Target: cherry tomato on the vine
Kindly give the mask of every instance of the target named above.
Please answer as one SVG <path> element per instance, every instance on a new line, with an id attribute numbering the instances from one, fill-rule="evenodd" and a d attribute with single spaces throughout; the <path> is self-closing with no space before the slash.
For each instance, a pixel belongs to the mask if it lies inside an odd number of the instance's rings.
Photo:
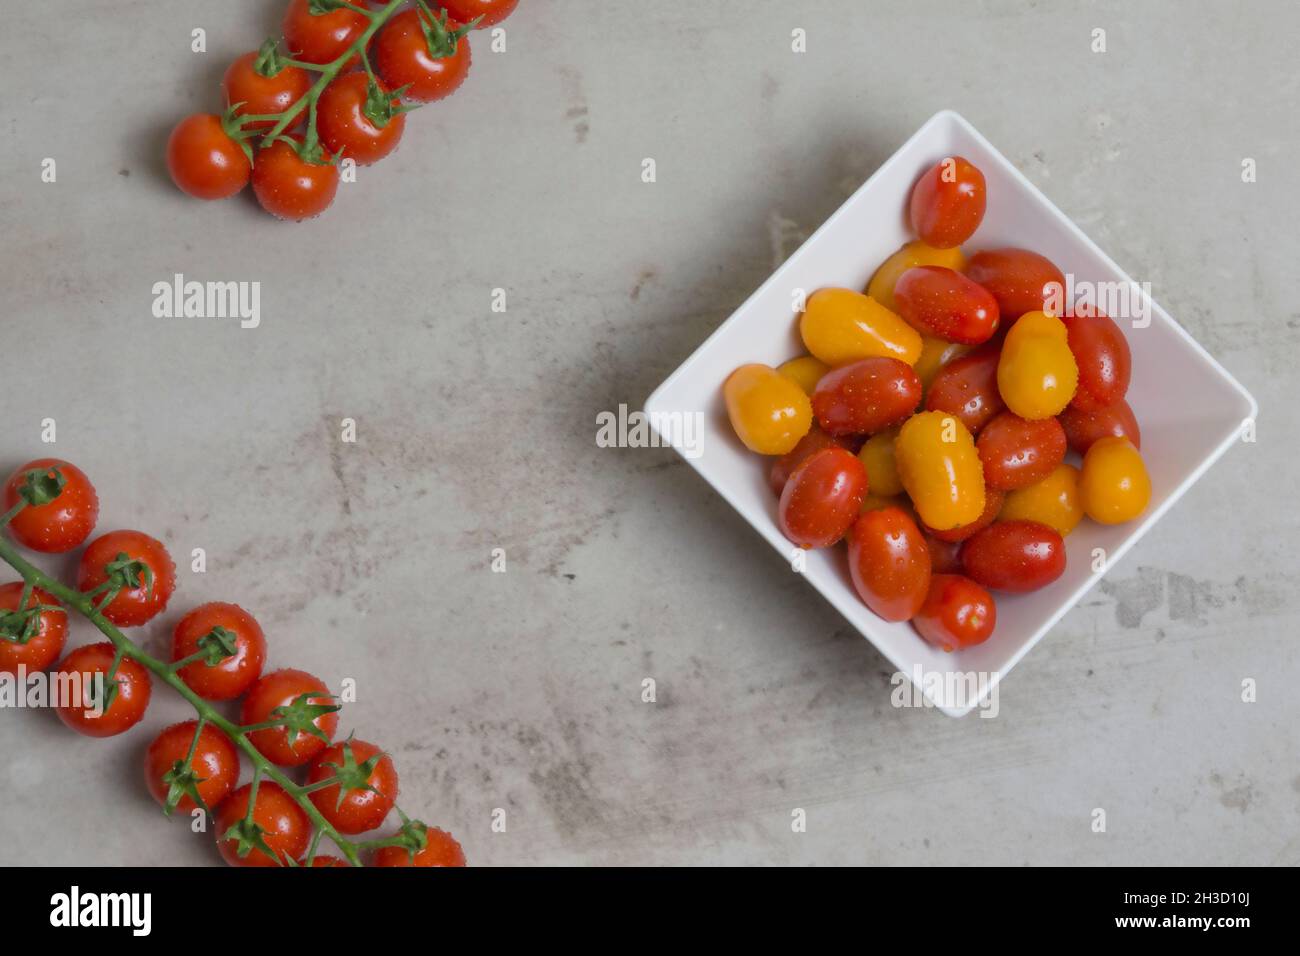
<path id="1" fill-rule="evenodd" d="M 470 44 L 465 34 L 469 31 L 444 16 L 431 20 L 421 12 L 411 9 L 397 14 L 381 29 L 372 46 L 371 57 L 376 70 L 391 90 L 406 86 L 405 97 L 422 102 L 431 102 L 443 98 L 456 90 L 467 76 L 471 62 Z"/>
<path id="2" fill-rule="evenodd" d="M 250 825 L 246 819 L 253 785 L 247 784 L 234 791 L 217 809 L 214 830 L 221 856 L 232 866 L 259 867 L 284 865 L 303 856 L 309 846 L 311 827 L 307 814 L 278 784 L 263 779 L 258 787 Z M 254 844 L 254 827 L 273 855 L 269 856 Z"/>
<path id="3" fill-rule="evenodd" d="M 793 470 L 783 490 L 778 511 L 778 520 L 782 531 L 792 542 L 805 549 L 828 547 L 840 540 L 858 516 L 868 483 L 866 470 L 862 463 L 852 452 L 840 447 L 827 447 L 811 454 Z"/>
<path id="4" fill-rule="evenodd" d="M 8 524 L 13 538 L 24 546 L 43 553 L 62 553 L 79 546 L 92 532 L 97 521 L 99 507 L 97 494 L 88 477 L 77 467 L 61 459 L 43 458 L 23 464 L 10 477 L 5 486 L 2 510 L 6 511 L 17 505 L 29 471 L 43 471 L 48 478 L 56 468 L 64 483 L 56 498 L 43 505 L 26 505 Z"/>
<path id="5" fill-rule="evenodd" d="M 338 784 L 311 791 L 309 797 L 326 820 L 342 834 L 359 834 L 379 827 L 395 804 L 399 785 L 398 776 L 390 757 L 373 744 L 359 740 L 337 742 L 325 750 L 313 762 L 305 779 L 308 787 L 339 775 L 345 783 L 342 790 Z M 364 772 L 364 765 L 371 760 L 376 760 L 368 774 Z M 356 780 L 349 784 L 350 776 Z"/>
<path id="6" fill-rule="evenodd" d="M 887 621 L 904 621 L 910 619 L 922 605 L 928 589 L 932 571 L 930 558 L 924 536 L 911 517 L 901 508 L 887 507 L 863 513 L 853 526 L 849 539 L 849 566 L 855 590 L 871 610 Z"/>
<path id="7" fill-rule="evenodd" d="M 993 634 L 996 623 L 996 605 L 988 590 L 961 574 L 935 574 L 931 579 L 928 593 L 923 604 L 912 621 L 914 627 L 925 641 L 947 652 L 981 644 Z"/>
<path id="8" fill-rule="evenodd" d="M 17 674 L 20 665 L 28 672 L 44 671 L 56 660 L 64 647 L 67 631 L 67 615 L 65 611 L 39 611 L 27 616 L 10 613 L 42 606 L 58 606 L 57 600 L 47 592 L 33 587 L 25 604 L 22 599 L 25 586 L 24 582 L 11 582 L 0 586 L 0 673 Z M 22 644 L 17 640 L 25 636 L 26 640 Z"/>
<path id="9" fill-rule="evenodd" d="M 372 90 L 369 78 L 363 71 L 339 76 L 324 89 L 317 104 L 318 132 L 325 145 L 332 153 L 341 154 L 361 165 L 372 164 L 385 157 L 397 147 L 404 130 L 405 115 L 398 111 L 401 101 L 391 97 L 386 89 L 377 86 Z"/>
<path id="10" fill-rule="evenodd" d="M 222 79 L 228 106 L 235 108 L 236 116 L 274 114 L 284 112 L 308 92 L 312 82 L 307 70 L 290 65 L 281 66 L 274 75 L 265 75 L 258 67 L 263 60 L 261 51 L 250 51 L 233 61 Z M 241 123 L 243 127 L 249 129 L 262 129 L 274 126 L 277 120 L 258 120 Z"/>
<path id="11" fill-rule="evenodd" d="M 237 193 L 250 181 L 252 165 L 242 146 L 233 138 L 220 117 L 213 114 L 195 114 L 181 120 L 169 135 L 166 151 L 166 160 L 169 172 L 176 186 L 189 195 L 204 200 L 225 199 Z"/>
<path id="12" fill-rule="evenodd" d="M 330 855 L 318 855 L 312 858 L 310 868 L 325 868 L 350 867 L 351 864 L 339 857 Z M 299 865 L 305 865 L 305 861 L 299 861 Z"/>
<path id="13" fill-rule="evenodd" d="M 483 29 L 501 22 L 515 10 L 519 0 L 439 0 L 438 5 L 446 9 L 451 17 L 461 23 L 469 23 L 479 17 L 483 19 L 476 24 L 476 29 Z"/>
<path id="14" fill-rule="evenodd" d="M 370 20 L 365 14 L 342 8 L 321 14 L 312 14 L 309 0 L 290 0 L 282 26 L 285 43 L 292 57 L 301 61 L 317 64 L 331 63 L 344 53 L 369 26 Z M 367 7 L 366 0 L 348 0 L 353 5 L 363 9 Z M 343 68 L 350 69 L 360 58 L 353 56 Z"/>
<path id="15" fill-rule="evenodd" d="M 981 171 L 963 157 L 946 157 L 925 172 L 914 186 L 910 200 L 910 216 L 913 230 L 922 241 L 931 247 L 944 249 L 959 246 L 975 232 L 983 218 L 986 205 L 985 180 Z"/>
<path id="16" fill-rule="evenodd" d="M 138 531 L 122 530 L 107 533 L 93 540 L 82 554 L 78 569 L 77 588 L 85 593 L 109 584 L 101 594 L 117 590 L 117 596 L 101 610 L 107 619 L 118 626 L 137 626 L 143 624 L 165 609 L 175 587 L 175 565 L 165 547 L 155 539 Z"/>
<path id="17" fill-rule="evenodd" d="M 421 850 L 414 853 L 405 847 L 393 846 L 380 848 L 374 855 L 373 866 L 385 867 L 466 867 L 466 857 L 460 844 L 447 832 L 435 827 L 426 827 L 426 846 Z"/>
<path id="18" fill-rule="evenodd" d="M 172 788 L 176 787 L 178 799 L 174 805 L 175 810 L 185 814 L 197 807 L 187 783 L 195 789 L 209 810 L 214 810 L 234 788 L 239 774 L 239 758 L 234 745 L 224 733 L 209 724 L 205 724 L 195 744 L 196 720 L 190 720 L 166 727 L 150 745 L 145 755 L 144 770 L 146 785 L 153 798 L 161 805 L 166 806 Z M 188 773 L 181 766 L 194 746 Z"/>
<path id="19" fill-rule="evenodd" d="M 294 669 L 281 669 L 265 675 L 250 689 L 242 704 L 240 723 L 244 726 L 264 723 L 278 719 L 273 710 L 294 706 L 296 700 L 306 694 L 305 705 L 332 705 L 334 701 L 325 684 L 313 675 Z M 305 730 L 294 730 L 290 741 L 290 730 L 283 726 L 259 729 L 248 734 L 248 738 L 261 753 L 273 762 L 282 766 L 299 766 L 311 760 L 327 747 L 338 723 L 338 715 L 336 711 L 318 715 L 311 722 L 324 735 L 324 739 Z"/>
<path id="20" fill-rule="evenodd" d="M 298 151 L 283 140 L 276 140 L 273 144 L 258 153 L 252 176 L 253 189 L 258 201 L 266 211 L 281 219 L 299 221 L 320 215 L 332 203 L 337 192 L 339 177 L 338 167 L 331 162 L 328 154 L 323 155 L 320 162 L 310 162 L 300 156 Z"/>
<path id="21" fill-rule="evenodd" d="M 173 633 L 172 662 L 179 661 L 215 644 L 220 661 L 210 666 L 204 658 L 193 662 L 178 670 L 178 676 L 196 693 L 208 700 L 229 700 L 240 696 L 260 677 L 266 655 L 266 642 L 262 629 L 253 616 L 237 605 L 221 602 L 210 602 L 194 608 L 177 623 Z M 233 642 L 234 653 L 223 657 L 222 641 Z M 205 638 L 210 638 L 202 648 L 199 642 Z"/>
<path id="22" fill-rule="evenodd" d="M 66 726 L 86 736 L 105 737 L 117 735 L 133 727 L 144 715 L 151 697 L 151 680 L 148 671 L 134 660 L 125 657 L 117 663 L 115 692 L 108 676 L 113 667 L 116 654 L 113 644 L 105 642 L 80 647 L 69 653 L 53 672 L 60 676 L 58 684 L 73 696 L 62 700 L 55 705 L 58 716 Z M 102 703 L 111 694 L 107 708 Z"/>

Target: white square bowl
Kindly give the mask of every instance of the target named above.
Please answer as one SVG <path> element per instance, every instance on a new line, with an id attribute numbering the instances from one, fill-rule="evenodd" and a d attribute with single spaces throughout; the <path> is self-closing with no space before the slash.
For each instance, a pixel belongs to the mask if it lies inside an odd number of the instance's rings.
<path id="1" fill-rule="evenodd" d="M 794 292 L 832 286 L 863 289 L 877 266 L 912 236 L 906 221 L 906 205 L 913 184 L 923 171 L 949 155 L 963 155 L 982 171 L 987 183 L 988 210 L 976 234 L 962 247 L 968 252 L 1003 246 L 1027 247 L 1046 256 L 1075 281 L 1132 283 L 1131 279 L 958 113 L 944 110 L 929 119 L 833 215 L 650 396 L 644 409 L 653 424 L 675 413 L 703 412 L 704 426 L 696 454 L 686 459 L 788 561 L 794 548 L 777 526 L 777 500 L 768 483 L 770 461 L 745 449 L 731 429 L 722 400 L 723 381 L 737 366 L 754 361 L 774 366 L 805 352 L 798 334 Z M 808 553 L 805 576 L 909 680 L 918 670 L 928 677 L 922 689 L 931 703 L 950 716 L 962 716 L 978 705 L 1005 675 L 1237 438 L 1258 409 L 1252 396 L 1158 305 L 1150 302 L 1150 324 L 1138 329 L 1120 319 L 1132 351 L 1132 383 L 1126 396 L 1141 426 L 1142 454 L 1152 482 L 1151 504 L 1138 521 L 1108 527 L 1086 520 L 1067 538 L 1067 570 L 1053 585 L 1028 595 L 997 594 L 998 618 L 995 634 L 983 644 L 951 655 L 928 645 L 909 625 L 882 621 L 863 604 L 852 587 L 842 547 Z M 933 675 L 987 674 L 978 699 L 939 700 Z M 1096 548 L 1105 550 L 1103 571 L 1093 571 Z"/>

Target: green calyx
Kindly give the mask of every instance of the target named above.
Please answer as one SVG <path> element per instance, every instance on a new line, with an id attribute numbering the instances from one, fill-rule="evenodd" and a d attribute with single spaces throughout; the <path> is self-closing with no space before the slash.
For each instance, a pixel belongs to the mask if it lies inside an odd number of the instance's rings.
<path id="1" fill-rule="evenodd" d="M 455 29 L 449 29 L 448 15 L 444 8 L 434 15 L 424 0 L 417 0 L 417 4 L 420 9 L 417 18 L 425 37 L 430 55 L 435 58 L 446 58 L 456 54 L 459 40 L 470 33 L 484 17 L 476 17 L 472 22 Z"/>
<path id="2" fill-rule="evenodd" d="M 341 805 L 346 794 L 351 791 L 366 792 L 380 792 L 368 781 L 384 754 L 380 753 L 359 764 L 355 761 L 350 738 L 343 746 L 343 764 L 329 763 L 322 765 L 333 770 L 334 774 L 331 785 L 335 784 L 339 787 L 336 804 L 336 808 Z"/>
<path id="3" fill-rule="evenodd" d="M 362 12 L 359 8 L 345 0 L 309 0 L 308 7 L 310 14 L 315 16 L 328 14 L 337 10 L 350 7 L 353 11 Z"/>
<path id="4" fill-rule="evenodd" d="M 299 734 L 308 734 L 328 743 L 330 737 L 315 723 L 320 717 L 341 710 L 341 704 L 313 704 L 310 699 L 329 696 L 312 692 L 306 692 L 295 698 L 290 704 L 273 709 L 271 713 L 275 725 L 284 727 L 291 750 Z"/>
<path id="5" fill-rule="evenodd" d="M 66 480 L 58 468 L 34 469 L 27 472 L 18 493 L 28 505 L 39 506 L 47 504 L 58 498 L 66 484 Z"/>
<path id="6" fill-rule="evenodd" d="M 289 58 L 280 53 L 277 39 L 269 38 L 262 44 L 254 60 L 253 65 L 255 72 L 261 76 L 268 78 L 272 78 L 279 74 L 289 63 Z"/>
<path id="7" fill-rule="evenodd" d="M 210 812 L 197 787 L 208 778 L 198 777 L 188 759 L 184 761 L 179 760 L 174 762 L 172 768 L 165 773 L 162 779 L 168 790 L 163 810 L 165 815 L 170 816 L 183 798 L 187 796 L 206 812 Z"/>
<path id="8" fill-rule="evenodd" d="M 222 835 L 222 840 L 232 840 L 236 842 L 236 854 L 241 860 L 255 849 L 260 850 L 273 860 L 281 861 L 280 855 L 270 848 L 263 835 L 265 831 L 261 826 L 248 817 L 244 817 L 234 824 Z M 254 803 L 250 799 L 250 812 Z"/>
<path id="9" fill-rule="evenodd" d="M 106 581 L 104 585 L 111 593 L 123 590 L 136 590 L 143 586 L 146 590 L 146 597 L 151 598 L 153 593 L 154 575 L 152 568 L 145 562 L 131 557 L 124 552 L 119 552 L 114 560 L 105 565 Z"/>
<path id="10" fill-rule="evenodd" d="M 221 626 L 216 626 L 196 642 L 197 646 L 204 655 L 202 659 L 205 665 L 209 667 L 217 666 L 227 659 L 235 656 L 238 651 L 238 638 L 235 633 Z"/>
<path id="11" fill-rule="evenodd" d="M 362 113 L 379 129 L 383 129 L 395 117 L 418 108 L 418 104 L 404 104 L 399 101 L 411 85 L 405 85 L 391 92 L 384 92 L 372 74 L 368 79 L 366 100 L 362 108 Z"/>
<path id="12" fill-rule="evenodd" d="M 427 847 L 428 839 L 427 833 L 428 827 L 423 821 L 410 819 L 399 809 L 399 814 L 402 820 L 402 825 L 398 832 L 392 840 L 386 841 L 388 845 L 400 847 L 408 851 L 413 863 L 416 855 L 421 852 Z"/>

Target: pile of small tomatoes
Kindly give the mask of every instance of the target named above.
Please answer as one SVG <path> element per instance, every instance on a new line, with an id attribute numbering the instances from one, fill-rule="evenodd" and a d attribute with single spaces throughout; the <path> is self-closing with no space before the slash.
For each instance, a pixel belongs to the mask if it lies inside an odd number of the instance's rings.
<path id="1" fill-rule="evenodd" d="M 392 153 L 402 138 L 407 110 L 447 97 L 463 83 L 472 62 L 468 32 L 499 23 L 517 7 L 518 0 L 419 0 L 403 10 L 400 0 L 290 0 L 283 23 L 283 41 L 269 40 L 259 49 L 239 56 L 227 69 L 223 83 L 226 105 L 224 114 L 200 113 L 185 117 L 172 131 L 166 147 L 167 167 L 176 186 L 193 197 L 210 200 L 232 197 L 251 182 L 256 199 L 266 211 L 283 220 L 315 218 L 332 204 L 340 182 L 339 161 L 346 158 L 367 166 Z"/>
<path id="2" fill-rule="evenodd" d="M 313 824 L 302 804 L 303 795 L 340 835 L 362 834 L 383 825 L 398 797 L 398 775 L 390 757 L 375 745 L 352 737 L 335 742 L 340 708 L 324 682 L 304 670 L 285 668 L 266 672 L 268 641 L 254 616 L 234 603 L 212 602 L 191 609 L 174 624 L 168 666 L 145 655 L 132 655 L 111 641 L 79 645 L 60 660 L 69 630 L 68 610 L 46 589 L 20 581 L 0 585 L 0 673 L 27 675 L 53 668 L 51 686 L 82 688 L 79 695 L 50 700 L 63 724 L 88 737 L 110 737 L 127 731 L 143 720 L 153 692 L 151 672 L 140 660 L 174 675 L 200 699 L 237 709 L 238 728 L 260 755 L 280 768 L 300 768 L 303 780 L 297 797 L 265 777 L 239 787 L 240 756 L 232 737 L 207 719 L 182 722 L 162 729 L 147 750 L 143 777 L 149 793 L 170 812 L 211 811 L 219 853 L 232 865 L 265 866 L 309 863 L 314 866 L 346 865 L 340 857 L 314 854 Z M 139 531 L 118 529 L 91 539 L 79 557 L 75 587 L 117 628 L 136 627 L 154 619 L 167 608 L 177 585 L 175 565 L 163 543 Z M 32 476 L 62 486 L 53 500 L 17 509 L 7 524 L 16 543 L 41 553 L 65 553 L 80 547 L 94 533 L 100 500 L 87 474 L 69 462 L 48 458 L 29 462 L 14 472 L 2 490 L 5 514 L 19 505 Z M 404 818 L 405 843 L 377 848 L 370 862 L 379 866 L 464 866 L 465 854 L 450 833 Z M 108 692 L 96 698 L 90 692 L 98 681 Z"/>
<path id="3" fill-rule="evenodd" d="M 1064 274 L 1050 259 L 1025 248 L 992 248 L 966 256 L 959 247 L 974 234 L 986 211 L 986 182 L 979 168 L 955 155 L 926 170 L 913 187 L 908 212 L 916 238 L 879 265 L 865 291 L 826 287 L 810 295 L 797 323 L 807 353 L 776 368 L 754 363 L 737 368 L 724 383 L 724 398 L 733 429 L 749 450 L 778 457 L 769 470 L 780 529 L 801 548 L 827 548 L 847 539 L 850 577 L 863 602 L 886 621 L 911 621 L 922 638 L 947 652 L 980 644 L 994 633 L 997 609 L 991 591 L 1022 593 L 1045 587 L 1063 575 L 1067 558 L 1064 540 L 1085 516 L 1106 525 L 1130 521 L 1145 511 L 1151 492 L 1137 420 L 1125 399 L 1131 376 L 1131 352 L 1120 326 L 1093 306 L 1066 307 Z"/>

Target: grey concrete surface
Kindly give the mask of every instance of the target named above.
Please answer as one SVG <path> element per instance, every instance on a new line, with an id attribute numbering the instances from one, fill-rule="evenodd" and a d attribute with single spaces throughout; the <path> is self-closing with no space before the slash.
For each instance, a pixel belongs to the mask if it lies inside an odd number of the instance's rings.
<path id="1" fill-rule="evenodd" d="M 4 389 L 0 466 L 52 451 L 86 468 L 103 497 L 101 528 L 137 527 L 163 537 L 180 557 L 205 547 L 208 572 L 183 572 L 172 608 L 144 634 L 156 649 L 184 609 L 207 598 L 240 601 L 264 622 L 273 662 L 359 683 L 342 725 L 394 752 L 402 778 L 402 807 L 458 834 L 473 864 L 1300 863 L 1296 434 L 1298 109 L 1295 3 L 815 2 L 641 3 L 526 0 L 507 24 L 508 52 L 492 55 L 477 36 L 470 80 L 455 97 L 413 115 L 399 152 L 346 187 L 327 216 L 296 227 L 267 219 L 247 196 L 206 206 L 179 195 L 161 168 L 165 132 L 185 112 L 215 107 L 224 64 L 277 28 L 278 1 L 59 0 L 6 11 L 0 190 Z M 1258 443 L 1233 449 L 1003 684 L 999 718 L 958 720 L 889 706 L 889 666 L 670 451 L 596 448 L 595 414 L 641 400 L 925 119 L 944 106 L 960 110 L 1247 385 L 1262 404 Z M 75 738 L 49 712 L 0 713 L 0 864 L 215 864 L 210 839 L 163 820 L 142 790 L 139 762 L 152 733 L 187 709 L 162 691 L 144 725 L 111 741 Z M 151 286 L 179 272 L 192 279 L 261 281 L 262 326 L 245 331 L 229 320 L 153 318 Z M 336 440 L 341 417 L 357 419 L 356 444 Z M 58 421 L 57 446 L 39 443 L 44 417 Z M 207 28 L 208 53 L 189 52 L 193 27 Z M 41 184 L 43 158 L 57 159 L 58 183 Z M 790 52 L 793 28 L 807 29 L 808 53 Z M 489 310 L 494 287 L 509 291 L 505 315 Z M 657 159 L 658 183 L 639 180 L 645 156 Z M 643 678 L 657 680 L 658 703 L 640 702 Z M 1257 160 L 1258 182 L 1241 182 L 1242 158 Z M 791 832 L 791 809 L 807 810 L 807 833 Z M 1258 680 L 1258 702 L 1240 701 L 1245 677 Z M 1090 51 L 1093 28 L 1107 30 L 1107 53 Z M 488 568 L 495 547 L 507 551 L 506 574 Z M 1107 833 L 1091 832 L 1096 807 L 1107 810 Z M 496 807 L 508 811 L 505 834 L 490 829 Z"/>

